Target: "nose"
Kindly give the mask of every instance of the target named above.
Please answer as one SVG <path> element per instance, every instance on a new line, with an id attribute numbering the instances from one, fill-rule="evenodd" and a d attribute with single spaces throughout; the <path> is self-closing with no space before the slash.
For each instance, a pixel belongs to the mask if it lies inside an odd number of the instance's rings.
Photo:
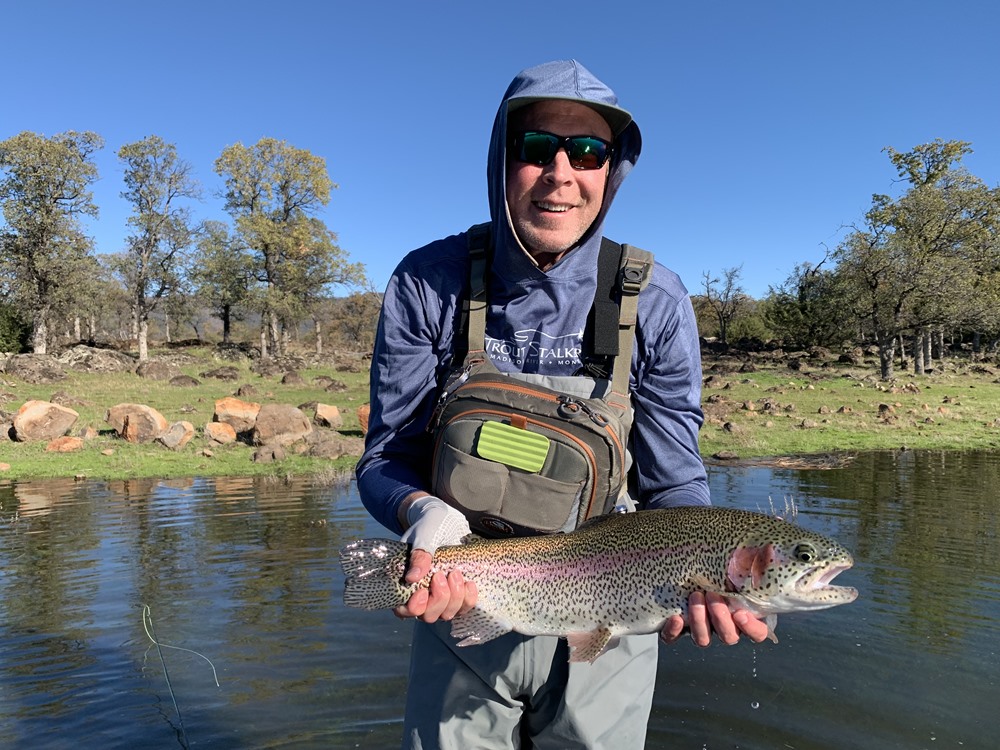
<path id="1" fill-rule="evenodd" d="M 563 183 L 568 181 L 573 175 L 575 171 L 570 164 L 568 154 L 564 148 L 560 148 L 550 163 L 544 166 L 543 178 L 554 183 Z"/>

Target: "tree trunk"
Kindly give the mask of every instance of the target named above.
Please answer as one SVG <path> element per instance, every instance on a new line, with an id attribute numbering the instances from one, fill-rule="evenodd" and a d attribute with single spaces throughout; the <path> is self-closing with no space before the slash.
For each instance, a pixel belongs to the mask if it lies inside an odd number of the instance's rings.
<path id="1" fill-rule="evenodd" d="M 315 351 L 317 356 L 321 356 L 323 352 L 323 345 L 322 326 L 321 322 L 318 318 L 314 318 L 315 344 Z"/>
<path id="2" fill-rule="evenodd" d="M 30 342 L 33 353 L 38 354 L 47 354 L 47 348 L 48 329 L 47 320 L 48 307 L 43 306 L 36 310 L 33 315 L 32 322 L 32 330 Z"/>
<path id="3" fill-rule="evenodd" d="M 925 329 L 923 339 L 925 371 L 933 371 L 932 340 L 939 329 L 935 328 L 933 329 Z"/>
<path id="4" fill-rule="evenodd" d="M 883 381 L 891 380 L 893 376 L 893 364 L 894 360 L 896 339 L 894 335 L 878 332 L 876 336 L 879 353 L 880 367 L 880 376 Z"/>
<path id="5" fill-rule="evenodd" d="M 79 342 L 82 340 L 82 332 L 81 319 L 79 315 L 75 315 L 73 321 L 73 331 L 74 341 Z"/>
<path id="6" fill-rule="evenodd" d="M 223 344 L 230 344 L 231 330 L 231 305 L 223 305 L 222 313 L 223 335 Z"/>
<path id="7" fill-rule="evenodd" d="M 265 361 L 268 357 L 269 348 L 268 350 L 267 334 L 266 317 L 262 317 L 260 329 L 260 341 L 261 359 Z"/>
<path id="8" fill-rule="evenodd" d="M 171 342 L 170 316 L 168 311 L 164 311 L 165 340 L 166 344 Z"/>
<path id="9" fill-rule="evenodd" d="M 914 332 L 912 352 L 913 350 L 913 371 L 915 375 L 920 375 L 924 374 L 926 329 L 920 328 Z"/>
<path id="10" fill-rule="evenodd" d="M 149 357 L 148 348 L 148 320 L 145 318 L 138 322 L 138 358 L 139 362 L 143 362 L 147 361 Z"/>
<path id="11" fill-rule="evenodd" d="M 275 356 L 279 356 L 282 354 L 280 334 L 277 315 L 274 311 L 269 311 L 267 317 L 270 344 Z"/>

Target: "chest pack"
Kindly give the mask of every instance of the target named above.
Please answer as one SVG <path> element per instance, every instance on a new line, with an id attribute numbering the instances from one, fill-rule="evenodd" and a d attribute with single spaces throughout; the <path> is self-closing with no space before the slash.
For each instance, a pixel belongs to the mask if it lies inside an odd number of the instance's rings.
<path id="1" fill-rule="evenodd" d="M 484 350 L 490 253 L 490 229 L 488 224 L 469 229 L 470 292 L 462 307 L 455 339 L 454 368 L 443 389 L 428 429 L 435 435 L 431 479 L 434 494 L 465 513 L 474 532 L 488 536 L 528 535 L 570 531 L 587 519 L 611 511 L 625 492 L 630 459 L 626 447 L 633 416 L 628 393 L 639 293 L 647 284 L 654 264 L 651 253 L 603 239 L 599 260 L 597 290 L 585 332 L 583 367 L 575 377 L 501 373 Z"/>

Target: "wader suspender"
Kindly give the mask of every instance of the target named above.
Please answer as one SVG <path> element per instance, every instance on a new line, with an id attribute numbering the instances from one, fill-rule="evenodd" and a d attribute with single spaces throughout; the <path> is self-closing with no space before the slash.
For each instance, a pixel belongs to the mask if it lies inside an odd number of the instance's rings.
<path id="1" fill-rule="evenodd" d="M 603 237 L 598 262 L 597 289 L 588 320 L 585 343 L 591 352 L 585 356 L 581 375 L 611 379 L 612 391 L 624 395 L 628 393 L 632 349 L 637 318 L 638 296 L 652 275 L 653 254 L 627 244 L 620 245 Z M 474 352 L 482 352 L 485 340 L 487 300 L 486 296 L 487 276 L 492 248 L 490 223 L 472 226 L 468 231 L 470 290 L 461 310 L 456 342 L 455 363 Z"/>

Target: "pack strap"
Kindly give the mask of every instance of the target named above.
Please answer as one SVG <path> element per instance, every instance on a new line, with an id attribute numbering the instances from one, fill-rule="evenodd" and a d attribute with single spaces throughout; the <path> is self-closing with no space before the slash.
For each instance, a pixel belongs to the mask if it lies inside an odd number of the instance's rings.
<path id="1" fill-rule="evenodd" d="M 588 319 L 587 334 L 591 355 L 585 359 L 584 371 L 591 376 L 611 379 L 613 392 L 627 394 L 637 316 L 639 294 L 647 285 L 652 273 L 653 257 L 651 253 L 627 244 L 620 245 L 606 238 L 602 238 L 597 271 L 597 290 Z M 492 251 L 491 224 L 484 223 L 471 226 L 467 234 L 469 254 L 469 292 L 460 309 L 455 339 L 455 364 L 465 361 L 470 352 L 481 352 L 485 341 L 487 298 L 487 279 Z"/>

